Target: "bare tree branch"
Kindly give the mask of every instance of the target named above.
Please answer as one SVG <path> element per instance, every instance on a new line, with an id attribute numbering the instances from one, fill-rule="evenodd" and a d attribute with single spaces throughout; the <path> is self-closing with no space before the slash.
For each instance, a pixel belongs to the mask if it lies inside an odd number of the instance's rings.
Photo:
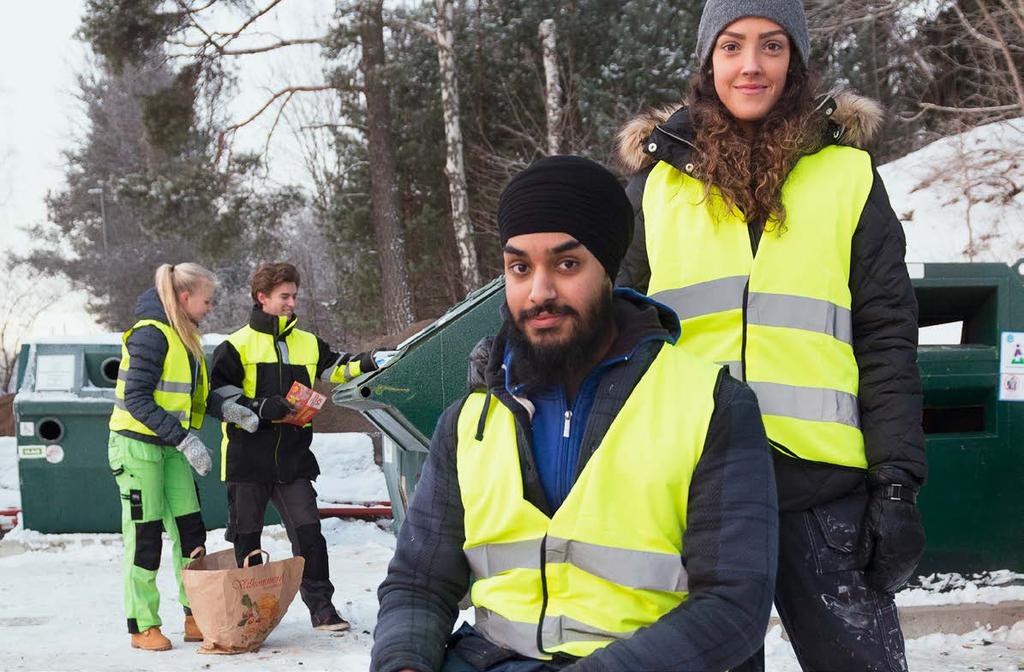
<path id="1" fill-rule="evenodd" d="M 252 122 L 264 113 L 275 101 L 283 96 L 287 97 L 281 109 L 283 110 L 287 103 L 295 93 L 304 92 L 318 92 L 338 89 L 338 87 L 328 84 L 300 86 L 290 86 L 275 92 L 254 114 L 243 120 L 227 127 L 219 132 L 217 142 L 218 146 L 214 161 L 219 161 L 226 145 L 226 137 Z M 271 139 L 268 135 L 267 144 Z"/>
<path id="2" fill-rule="evenodd" d="M 983 107 L 949 107 L 923 102 L 918 103 L 919 107 L 925 110 L 959 114 L 979 113 L 995 113 L 1008 112 L 1021 109 L 1021 105 L 1017 104 L 995 106 Z"/>

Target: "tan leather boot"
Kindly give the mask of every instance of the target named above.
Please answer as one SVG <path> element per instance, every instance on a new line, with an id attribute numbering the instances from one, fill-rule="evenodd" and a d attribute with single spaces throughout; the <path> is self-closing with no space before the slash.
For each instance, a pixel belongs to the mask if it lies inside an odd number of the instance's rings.
<path id="1" fill-rule="evenodd" d="M 192 614 L 185 615 L 184 628 L 184 642 L 201 642 L 204 638 Z"/>
<path id="2" fill-rule="evenodd" d="M 131 635 L 131 647 L 151 651 L 161 651 L 168 650 L 172 648 L 171 642 L 161 632 L 159 627 L 155 626 Z"/>

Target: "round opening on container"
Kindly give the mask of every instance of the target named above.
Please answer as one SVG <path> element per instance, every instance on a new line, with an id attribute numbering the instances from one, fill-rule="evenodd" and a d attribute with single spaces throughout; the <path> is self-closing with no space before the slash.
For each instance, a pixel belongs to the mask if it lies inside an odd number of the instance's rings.
<path id="1" fill-rule="evenodd" d="M 46 418 L 38 422 L 37 427 L 37 435 L 44 443 L 56 443 L 61 441 L 64 436 L 64 426 L 57 418 Z"/>
<path id="2" fill-rule="evenodd" d="M 107 382 L 116 383 L 121 361 L 119 357 L 110 357 L 102 362 L 101 367 L 101 374 Z"/>
<path id="3" fill-rule="evenodd" d="M 359 390 L 361 395 L 365 398 L 369 398 L 372 394 L 372 390 L 368 387 L 363 387 Z"/>

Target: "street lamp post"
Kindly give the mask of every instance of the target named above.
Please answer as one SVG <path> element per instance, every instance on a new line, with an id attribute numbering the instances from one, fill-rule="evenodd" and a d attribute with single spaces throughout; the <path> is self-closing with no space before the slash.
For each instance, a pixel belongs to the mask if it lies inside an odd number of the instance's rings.
<path id="1" fill-rule="evenodd" d="M 107 231 L 107 222 L 105 210 L 104 188 L 100 186 L 93 188 L 89 188 L 86 192 L 92 195 L 99 195 L 101 214 L 101 220 L 102 240 L 104 255 L 106 255 L 108 250 Z"/>

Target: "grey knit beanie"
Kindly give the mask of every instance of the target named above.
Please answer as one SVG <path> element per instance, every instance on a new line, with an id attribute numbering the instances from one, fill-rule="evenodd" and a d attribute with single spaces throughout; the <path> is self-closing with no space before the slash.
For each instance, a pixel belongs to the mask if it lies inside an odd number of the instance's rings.
<path id="1" fill-rule="evenodd" d="M 780 25 L 787 33 L 805 66 L 808 62 L 810 51 L 810 42 L 805 14 L 802 0 L 707 0 L 703 10 L 699 26 L 696 51 L 699 67 L 703 68 L 707 63 L 712 49 L 719 34 L 729 25 L 739 19 L 750 16 L 767 18 Z"/>

